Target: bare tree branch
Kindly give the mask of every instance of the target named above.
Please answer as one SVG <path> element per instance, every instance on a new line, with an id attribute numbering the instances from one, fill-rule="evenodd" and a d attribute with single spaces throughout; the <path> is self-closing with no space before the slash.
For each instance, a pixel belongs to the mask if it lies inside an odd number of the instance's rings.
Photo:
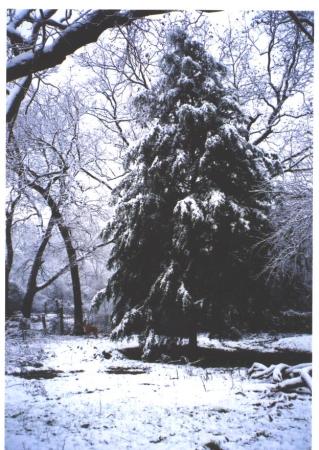
<path id="1" fill-rule="evenodd" d="M 49 279 L 40 285 L 39 284 L 36 288 L 37 292 L 46 288 L 61 276 L 69 270 L 71 266 L 70 263 L 68 263 L 54 275 Z M 90 256 L 98 249 L 110 244 L 114 241 L 112 240 L 98 244 L 93 247 L 83 255 L 75 260 L 76 265 L 77 264 Z"/>
<path id="2" fill-rule="evenodd" d="M 311 43 L 314 43 L 314 37 L 306 28 L 303 23 L 305 22 L 309 24 L 312 28 L 313 31 L 314 25 L 314 24 L 306 19 L 302 19 L 293 11 L 287 11 L 287 13 L 289 16 L 297 26 L 304 34 L 308 38 Z"/>
<path id="3" fill-rule="evenodd" d="M 11 122 L 15 117 L 24 98 L 31 84 L 32 79 L 32 75 L 27 75 L 19 81 L 19 82 L 10 92 L 7 98 L 7 102 L 6 121 Z"/>
<path id="4" fill-rule="evenodd" d="M 75 21 L 60 32 L 59 37 L 55 38 L 54 42 L 43 46 L 43 48 L 28 50 L 10 59 L 7 64 L 7 81 L 9 82 L 21 77 L 30 75 L 30 74 L 53 67 L 63 62 L 68 55 L 72 54 L 78 49 L 97 40 L 101 33 L 107 29 L 123 25 L 127 25 L 138 18 L 142 18 L 146 16 L 161 14 L 168 11 L 162 10 L 96 10 L 92 12 L 87 12 L 80 20 Z"/>

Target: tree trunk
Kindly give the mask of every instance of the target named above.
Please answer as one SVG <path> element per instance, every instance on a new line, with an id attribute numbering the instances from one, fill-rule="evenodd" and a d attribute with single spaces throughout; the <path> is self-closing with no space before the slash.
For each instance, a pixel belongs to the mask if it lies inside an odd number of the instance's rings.
<path id="1" fill-rule="evenodd" d="M 13 262 L 13 257 L 14 253 L 13 249 L 11 232 L 12 226 L 12 215 L 7 214 L 6 221 L 6 247 L 7 253 L 6 251 L 5 272 L 5 301 L 7 305 L 8 300 L 8 296 L 9 282 L 10 274 Z"/>
<path id="2" fill-rule="evenodd" d="M 28 281 L 27 285 L 27 289 L 23 301 L 23 306 L 22 310 L 24 318 L 30 318 L 34 298 L 37 292 L 37 278 L 38 274 L 43 262 L 42 260 L 45 249 L 49 241 L 55 222 L 53 215 L 52 214 L 49 221 L 45 232 L 41 242 L 34 259 Z"/>
<path id="3" fill-rule="evenodd" d="M 197 313 L 195 309 L 194 304 L 191 308 L 189 317 L 188 321 L 188 325 L 189 333 L 188 332 L 189 342 L 188 346 L 189 348 L 190 356 L 194 356 L 196 355 L 198 350 L 197 335 Z"/>
<path id="4" fill-rule="evenodd" d="M 14 211 L 20 197 L 19 195 L 12 203 L 10 208 L 6 212 L 6 250 L 5 273 L 5 304 L 7 305 L 8 300 L 8 296 L 9 284 L 10 274 L 13 262 L 14 254 L 12 239 L 12 228 L 14 213 Z"/>
<path id="5" fill-rule="evenodd" d="M 32 183 L 32 187 L 43 196 L 51 210 L 52 216 L 56 221 L 62 238 L 64 242 L 69 262 L 72 283 L 74 303 L 74 326 L 73 333 L 76 335 L 83 335 L 83 316 L 81 292 L 81 288 L 79 270 L 77 259 L 76 251 L 72 243 L 72 238 L 71 229 L 65 224 L 61 213 L 57 204 L 48 192 L 50 191 L 35 183 Z"/>
<path id="6" fill-rule="evenodd" d="M 195 355 L 197 353 L 198 347 L 197 338 L 197 334 L 196 325 L 193 325 L 191 329 L 189 335 L 189 350 L 191 355 Z"/>
<path id="7" fill-rule="evenodd" d="M 312 393 L 312 363 L 305 363 L 292 366 L 282 363 L 275 365 L 274 364 L 267 368 L 265 365 L 258 363 L 254 363 L 248 371 L 248 375 L 252 378 L 259 379 L 272 377 L 272 378 L 276 385 L 272 387 L 271 391 L 288 391 L 302 387 L 307 387 Z"/>
<path id="8" fill-rule="evenodd" d="M 63 223 L 61 221 L 58 225 L 61 235 L 64 241 L 69 261 L 70 266 L 70 270 L 72 282 L 74 302 L 74 328 L 73 333 L 76 335 L 83 335 L 83 313 L 82 306 L 81 289 L 79 271 L 76 254 L 76 250 L 74 248 L 72 243 L 71 232 L 70 228 Z"/>

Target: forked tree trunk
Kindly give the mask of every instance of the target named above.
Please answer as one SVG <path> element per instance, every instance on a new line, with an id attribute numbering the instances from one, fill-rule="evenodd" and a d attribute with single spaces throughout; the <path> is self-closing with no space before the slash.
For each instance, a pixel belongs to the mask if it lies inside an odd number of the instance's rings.
<path id="1" fill-rule="evenodd" d="M 53 219 L 55 219 L 65 246 L 68 258 L 72 283 L 74 304 L 74 326 L 73 333 L 76 335 L 83 335 L 83 312 L 82 307 L 81 286 L 80 282 L 79 269 L 76 252 L 72 242 L 72 237 L 71 228 L 67 226 L 64 221 L 61 213 L 57 204 L 50 194 L 48 190 L 33 182 L 32 187 L 43 196 L 51 210 Z"/>

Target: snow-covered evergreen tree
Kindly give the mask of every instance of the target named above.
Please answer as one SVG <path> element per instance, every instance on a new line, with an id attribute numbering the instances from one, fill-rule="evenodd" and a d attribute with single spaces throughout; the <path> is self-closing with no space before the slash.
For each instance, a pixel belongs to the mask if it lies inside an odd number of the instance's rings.
<path id="1" fill-rule="evenodd" d="M 107 296 L 115 301 L 115 334 L 151 329 L 160 335 L 189 337 L 192 344 L 196 345 L 196 329 L 198 325 L 211 330 L 223 321 L 231 309 L 241 309 L 255 270 L 251 250 L 268 226 L 267 213 L 269 206 L 268 194 L 257 189 L 266 182 L 274 160 L 249 143 L 245 118 L 236 101 L 236 97 L 225 83 L 225 68 L 213 59 L 199 42 L 192 39 L 182 30 L 176 29 L 170 33 L 168 48 L 161 62 L 162 76 L 151 90 L 143 92 L 135 101 L 135 107 L 141 123 L 148 126 L 145 136 L 131 147 L 127 163 L 131 171 L 118 187 L 115 214 L 103 233 L 106 239 L 114 238 L 114 247 L 108 265 L 115 270 L 107 285 Z"/>

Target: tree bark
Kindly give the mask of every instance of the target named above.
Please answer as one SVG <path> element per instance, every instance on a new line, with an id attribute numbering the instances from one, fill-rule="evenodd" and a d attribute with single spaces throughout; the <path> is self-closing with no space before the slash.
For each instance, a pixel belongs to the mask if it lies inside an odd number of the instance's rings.
<path id="1" fill-rule="evenodd" d="M 55 219 L 52 214 L 48 223 L 47 227 L 41 242 L 34 259 L 28 281 L 27 285 L 27 289 L 23 301 L 23 306 L 22 310 L 24 318 L 30 318 L 34 298 L 37 292 L 37 278 L 38 274 L 43 262 L 42 260 L 45 249 L 48 243 L 51 236 L 52 230 L 55 224 Z"/>

